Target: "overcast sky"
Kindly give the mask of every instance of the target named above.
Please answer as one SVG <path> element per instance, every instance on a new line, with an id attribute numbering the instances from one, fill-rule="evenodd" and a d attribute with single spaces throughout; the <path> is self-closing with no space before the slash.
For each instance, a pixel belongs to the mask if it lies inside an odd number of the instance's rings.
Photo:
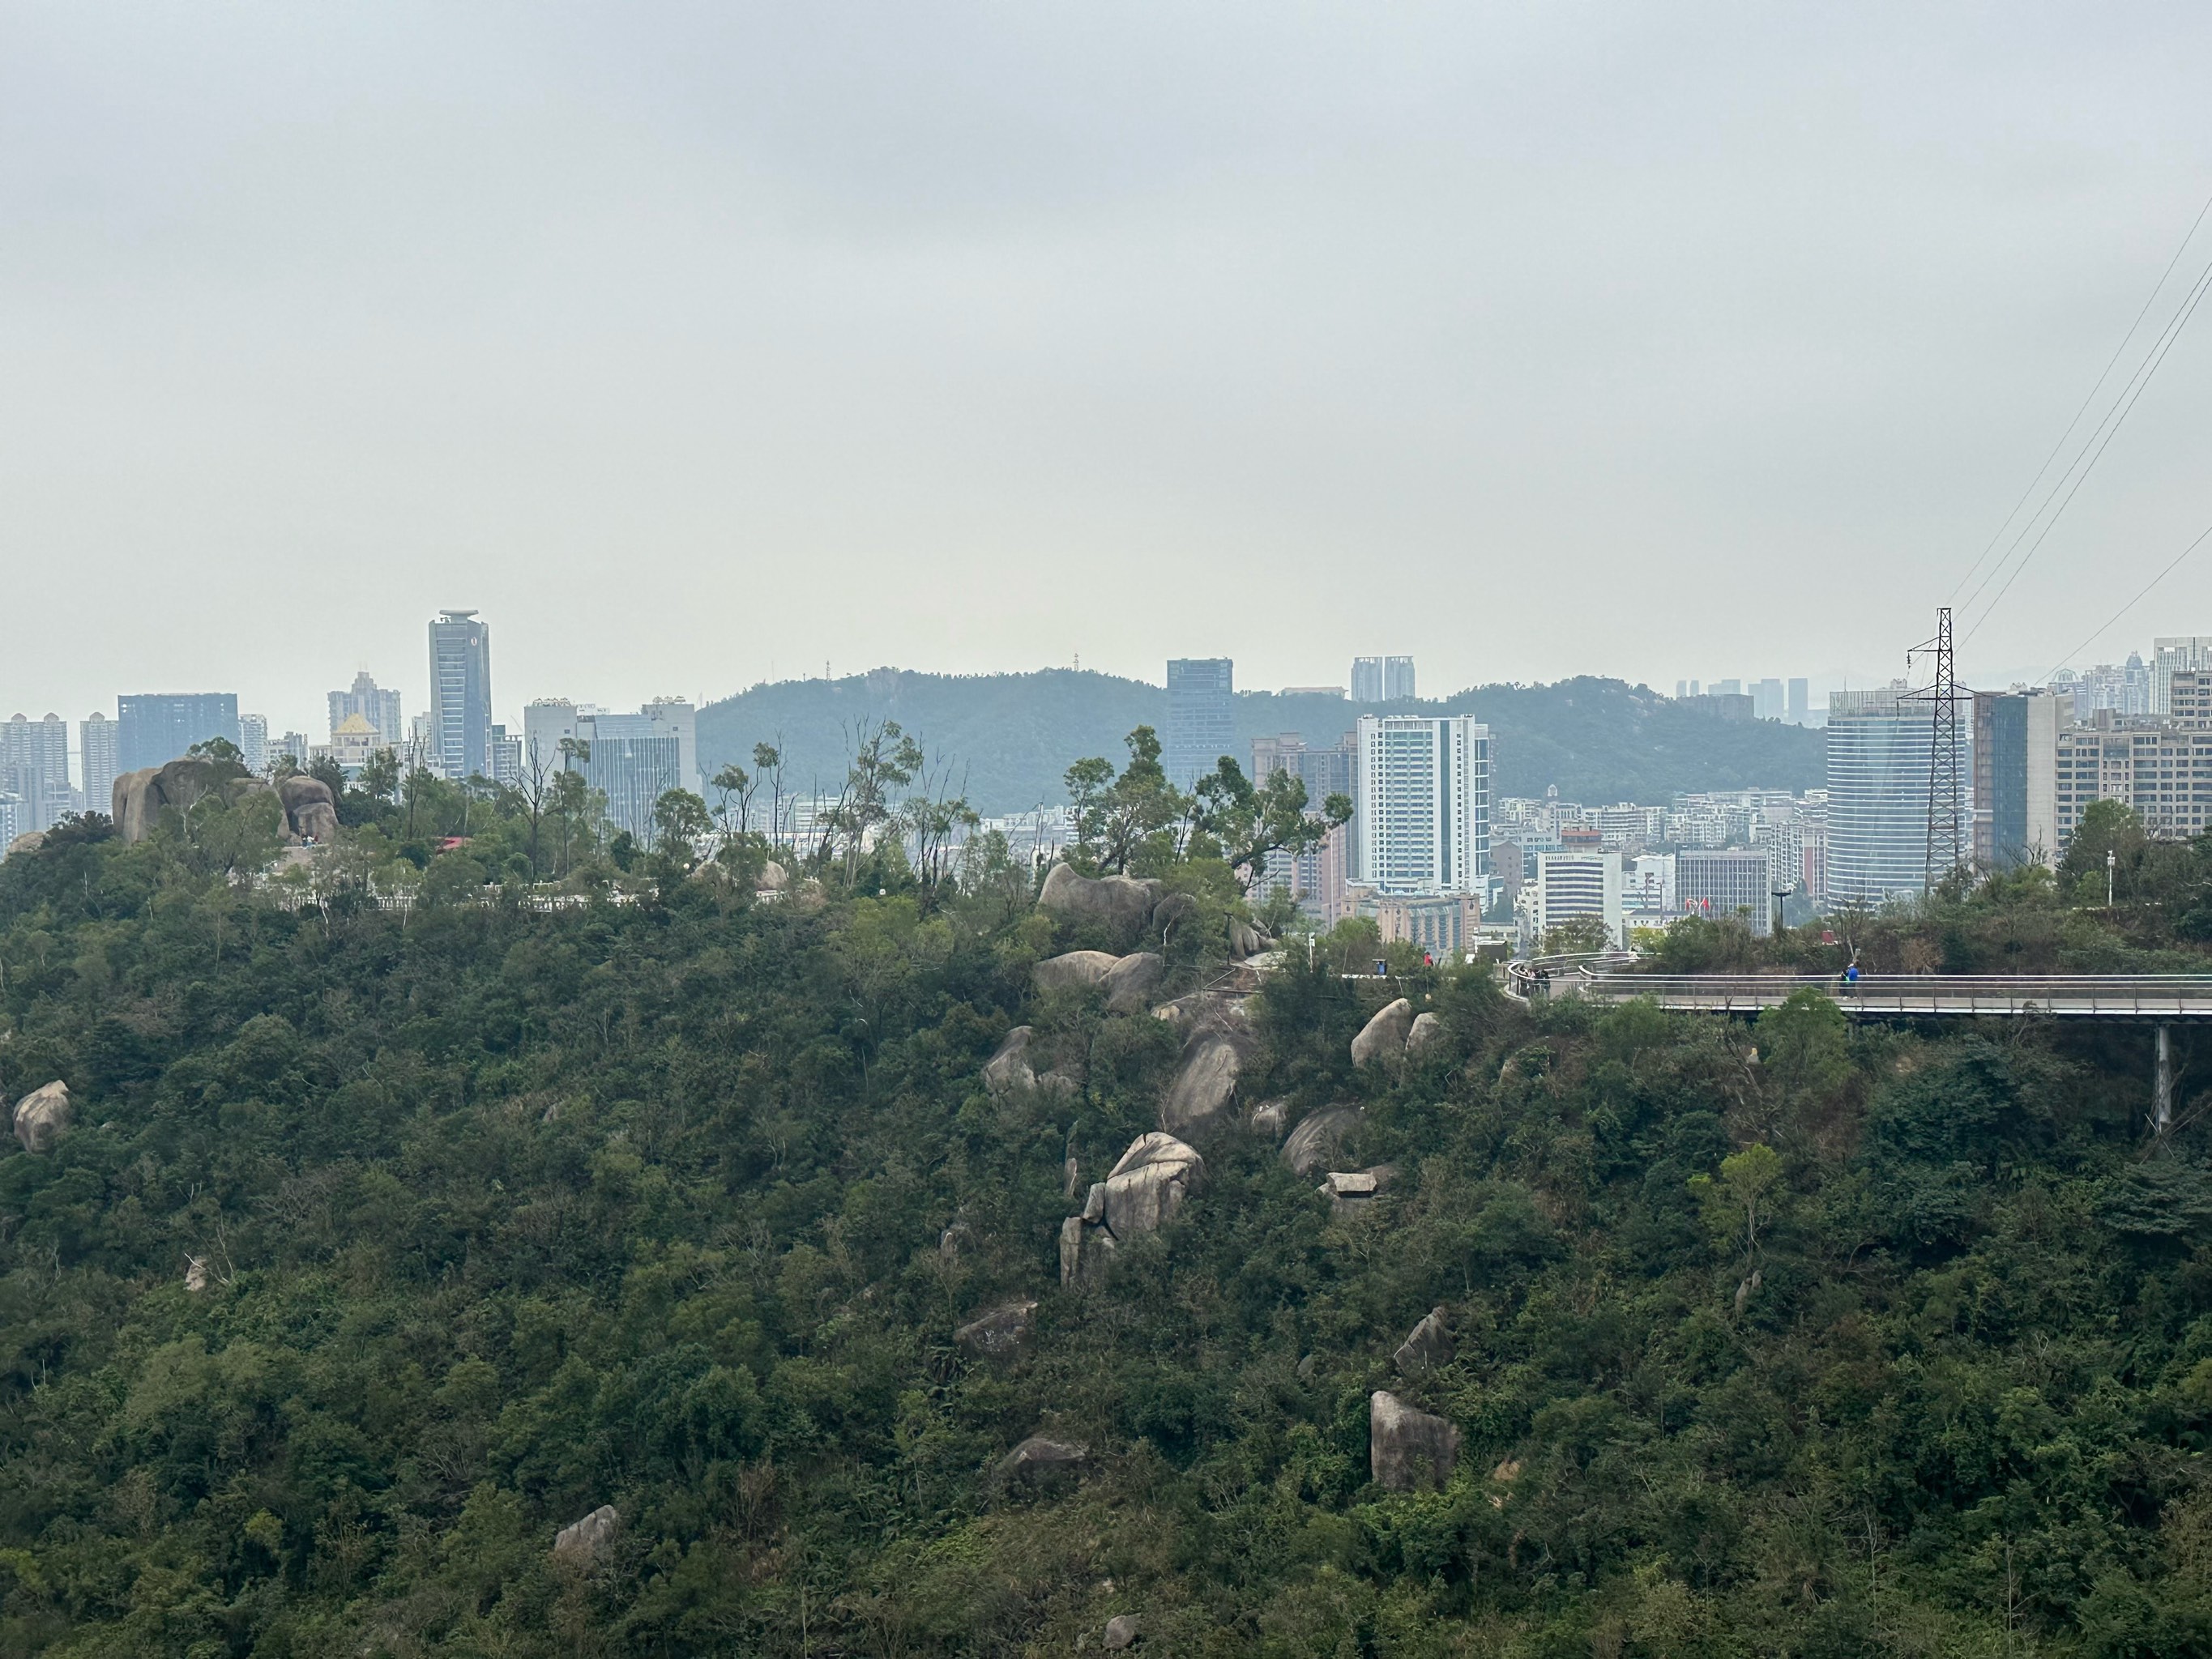
<path id="1" fill-rule="evenodd" d="M 424 623 L 437 606 L 477 606 L 491 623 L 499 712 L 554 693 L 619 704 L 879 664 L 968 672 L 1073 663 L 1159 680 L 1168 655 L 1233 654 L 1241 686 L 1343 683 L 1354 652 L 1413 652 L 1428 693 L 1496 678 L 1888 674 L 1991 535 L 2106 361 L 2212 188 L 2212 9 L 2199 5 L 1097 4 L 118 4 L 3 3 L 0 17 L 0 710 L 81 715 L 128 690 L 221 689 L 319 736 L 322 692 L 365 665 L 424 705 Z M 2185 335 L 2067 514 L 1961 660 L 1968 678 L 2045 671 L 2211 520 L 2212 313 Z M 2083 659 L 2212 627 L 2212 546 Z M 2168 294 L 2212 260 L 2209 221 Z"/>

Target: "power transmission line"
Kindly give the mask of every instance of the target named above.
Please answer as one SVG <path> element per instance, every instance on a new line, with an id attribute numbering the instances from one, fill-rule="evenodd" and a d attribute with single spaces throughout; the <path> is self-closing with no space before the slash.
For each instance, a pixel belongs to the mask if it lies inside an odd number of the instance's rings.
<path id="1" fill-rule="evenodd" d="M 2104 623 L 2070 651 L 2042 678 L 2042 683 L 2048 684 L 2052 677 L 2109 629 L 2137 605 L 2158 585 L 2212 536 L 2212 526 L 2209 526 L 2195 538 L 2163 568 Z"/>
<path id="2" fill-rule="evenodd" d="M 2076 465 L 2081 468 L 2064 495 L 2014 568 L 2003 584 L 1966 633 L 1967 640 L 1984 623 L 2029 563 L 2115 436 L 2208 291 L 2212 289 L 2212 264 L 2208 264 L 2145 360 L 2131 377 L 2120 397 L 2085 443 L 2086 465 L 2080 453 L 2068 469 L 2069 474 Z M 1976 589 L 1975 598 L 2003 568 L 2005 560 L 2002 558 Z M 2065 483 L 2068 474 L 2063 472 L 2051 494 Z M 2033 516 L 2021 532 L 2023 538 L 2034 521 Z M 2093 453 L 2087 449 L 2088 442 L 2096 445 Z"/>
<path id="3" fill-rule="evenodd" d="M 1960 580 L 1949 596 L 1954 601 L 2000 540 L 2066 444 L 2135 336 L 2209 212 L 2212 212 L 2212 197 L 2208 197 L 2125 333 L 2044 462 L 1984 549 Z"/>

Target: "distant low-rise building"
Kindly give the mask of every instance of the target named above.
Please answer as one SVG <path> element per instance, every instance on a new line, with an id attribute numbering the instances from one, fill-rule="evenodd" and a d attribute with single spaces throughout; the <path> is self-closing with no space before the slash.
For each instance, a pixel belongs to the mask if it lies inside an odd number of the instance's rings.
<path id="1" fill-rule="evenodd" d="M 1601 919 L 1609 939 L 1617 946 L 1626 941 L 1620 856 L 1609 851 L 1547 853 L 1538 854 L 1534 903 L 1530 912 L 1537 943 L 1570 921 L 1588 916 Z"/>

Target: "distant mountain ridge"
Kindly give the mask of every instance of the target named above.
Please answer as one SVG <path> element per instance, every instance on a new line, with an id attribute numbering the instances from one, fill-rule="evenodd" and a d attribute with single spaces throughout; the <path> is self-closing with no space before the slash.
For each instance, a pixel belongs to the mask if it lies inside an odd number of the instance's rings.
<path id="1" fill-rule="evenodd" d="M 965 776 L 968 797 L 986 815 L 1010 814 L 1062 803 L 1066 767 L 1085 755 L 1123 758 L 1122 737 L 1139 723 L 1165 729 L 1165 689 L 1100 672 L 1054 668 L 1018 674 L 959 676 L 883 668 L 841 678 L 767 684 L 702 708 L 696 724 L 700 763 L 710 773 L 731 759 L 749 766 L 756 742 L 777 742 L 787 757 L 786 789 L 834 791 L 850 753 L 849 733 L 860 721 L 894 719 Z M 1476 714 L 1492 728 L 1498 795 L 1539 795 L 1555 784 L 1563 797 L 1589 802 L 1662 802 L 1679 790 L 1820 787 L 1825 772 L 1821 733 L 1770 722 L 1731 721 L 1681 706 L 1644 686 L 1585 676 L 1544 685 L 1493 684 L 1437 699 L 1364 706 L 1340 697 L 1255 691 L 1237 694 L 1237 760 L 1248 768 L 1253 737 L 1296 732 L 1316 744 L 1335 741 L 1366 711 Z"/>

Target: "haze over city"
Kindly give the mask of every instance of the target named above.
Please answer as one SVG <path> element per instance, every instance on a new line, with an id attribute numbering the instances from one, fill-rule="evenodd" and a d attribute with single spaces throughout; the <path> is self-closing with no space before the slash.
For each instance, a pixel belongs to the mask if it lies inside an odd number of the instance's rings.
<path id="1" fill-rule="evenodd" d="M 0 550 L 10 585 L 0 705 L 79 717 L 125 690 L 231 686 L 278 727 L 315 731 L 322 692 L 367 662 L 408 688 L 434 609 L 473 605 L 500 619 L 502 712 L 547 693 L 620 704 L 884 664 L 951 672 L 1083 665 L 1157 680 L 1169 655 L 1231 653 L 1244 686 L 1328 684 L 1369 640 L 1420 653 L 1427 689 L 1602 672 L 1669 690 L 1682 677 L 1783 672 L 1864 684 L 1892 675 L 2065 426 L 2201 207 L 2211 160 L 2197 74 L 2212 16 L 2179 5 L 1968 9 L 1373 9 L 526 8 L 109 6 L 0 9 Z M 2026 574 L 1960 654 L 1969 683 L 2039 677 L 2202 528 L 2207 343 L 2186 334 Z M 2084 662 L 2212 622 L 2212 568 L 2190 562 Z"/>

